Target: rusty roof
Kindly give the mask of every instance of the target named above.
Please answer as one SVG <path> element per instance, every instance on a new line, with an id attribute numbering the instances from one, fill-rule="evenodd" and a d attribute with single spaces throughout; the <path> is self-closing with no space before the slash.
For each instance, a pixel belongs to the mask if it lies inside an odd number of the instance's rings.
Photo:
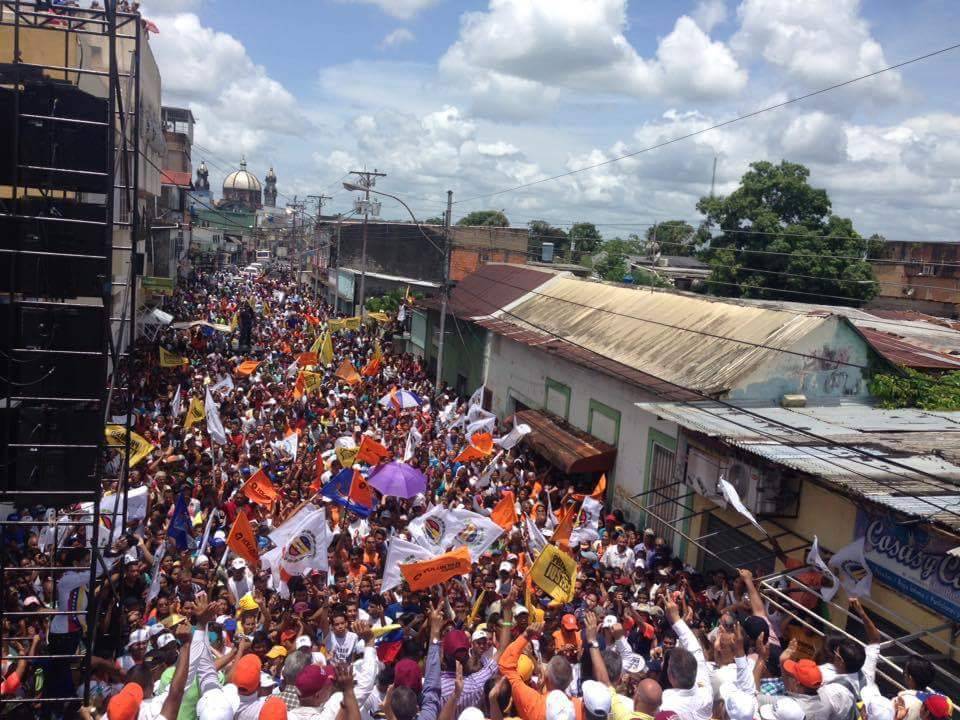
<path id="1" fill-rule="evenodd" d="M 627 367 L 645 371 L 656 378 L 704 393 L 719 394 L 732 388 L 738 379 L 794 347 L 799 340 L 837 318 L 819 310 L 773 309 L 692 294 L 642 289 L 557 277 L 546 286 L 524 296 L 511 307 L 495 316 L 529 330 L 562 337 L 574 345 Z"/>
<path id="2" fill-rule="evenodd" d="M 898 365 L 921 370 L 960 370 L 960 357 L 955 356 L 929 349 L 913 344 L 894 334 L 858 325 L 858 330 L 875 350 L 890 362 Z"/>
<path id="3" fill-rule="evenodd" d="M 559 417 L 546 411 L 528 409 L 516 412 L 516 421 L 530 426 L 531 432 L 524 437 L 524 442 L 546 459 L 555 467 L 567 474 L 606 472 L 613 467 L 617 452 L 616 448 L 569 424 Z"/>
<path id="4" fill-rule="evenodd" d="M 537 289 L 557 276 L 557 272 L 550 269 L 503 263 L 489 263 L 480 266 L 477 270 L 461 280 L 451 292 L 447 309 L 460 319 L 471 319 L 488 316 L 516 301 L 530 291 Z M 418 301 L 418 305 L 439 310 L 440 302 L 437 297 Z"/>

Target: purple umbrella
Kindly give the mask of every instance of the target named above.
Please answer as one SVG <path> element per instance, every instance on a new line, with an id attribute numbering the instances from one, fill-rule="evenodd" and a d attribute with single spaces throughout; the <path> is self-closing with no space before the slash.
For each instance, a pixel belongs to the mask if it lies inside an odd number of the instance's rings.
<path id="1" fill-rule="evenodd" d="M 427 483 L 426 477 L 417 469 L 403 462 L 395 461 L 380 466 L 368 477 L 368 484 L 383 494 L 408 499 L 425 492 Z"/>

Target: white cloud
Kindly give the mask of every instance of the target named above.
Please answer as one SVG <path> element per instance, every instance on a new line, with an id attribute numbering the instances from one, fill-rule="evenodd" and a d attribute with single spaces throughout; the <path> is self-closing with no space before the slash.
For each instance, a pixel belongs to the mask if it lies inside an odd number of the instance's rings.
<path id="1" fill-rule="evenodd" d="M 411 18 L 421 11 L 435 4 L 439 0 L 345 0 L 348 2 L 373 5 L 380 8 L 384 12 L 394 17 L 402 19 L 407 19 Z"/>
<path id="2" fill-rule="evenodd" d="M 468 81 L 481 107 L 495 96 L 519 92 L 526 103 L 555 102 L 561 90 L 643 97 L 657 96 L 702 100 L 735 96 L 746 85 L 747 75 L 724 44 L 713 40 L 689 17 L 681 15 L 668 35 L 660 39 L 655 58 L 642 58 L 626 38 L 626 0 L 491 0 L 487 11 L 465 13 L 461 19 L 460 37 L 441 59 L 440 67 L 448 76 Z"/>
<path id="3" fill-rule="evenodd" d="M 792 161 L 801 162 L 838 163 L 847 160 L 847 135 L 841 124 L 835 117 L 817 111 L 799 115 L 792 120 L 784 132 L 781 141 L 785 156 Z"/>
<path id="4" fill-rule="evenodd" d="M 718 25 L 724 22 L 727 17 L 727 9 L 725 0 L 700 0 L 694 10 L 692 16 L 696 23 L 704 32 L 709 33 Z"/>
<path id="5" fill-rule="evenodd" d="M 415 39 L 414 34 L 409 30 L 405 28 L 397 28 L 385 36 L 381 42 L 381 48 L 387 48 L 411 42 Z"/>
<path id="6" fill-rule="evenodd" d="M 151 37 L 150 43 L 161 72 L 164 104 L 187 104 L 197 117 L 196 138 L 198 143 L 223 157 L 239 160 L 241 153 L 251 154 L 263 146 L 278 140 L 278 136 L 301 136 L 311 125 L 294 96 L 249 57 L 243 44 L 231 35 L 203 26 L 196 14 L 183 13 L 169 16 L 159 16 L 154 19 L 162 30 L 161 34 Z"/>
<path id="7" fill-rule="evenodd" d="M 143 3 L 142 9 L 145 16 L 151 18 L 155 15 L 165 15 L 177 13 L 197 8 L 198 6 L 202 4 L 203 0 L 149 0 Z"/>
<path id="8" fill-rule="evenodd" d="M 878 70 L 888 65 L 882 47 L 872 36 L 868 23 L 861 17 L 859 0 L 743 0 L 737 11 L 741 26 L 731 40 L 731 46 L 745 56 L 762 56 L 765 61 L 785 71 L 788 77 L 808 88 L 825 86 Z M 902 80 L 899 72 L 891 71 L 878 77 L 856 84 L 857 91 L 886 101 L 902 94 Z"/>

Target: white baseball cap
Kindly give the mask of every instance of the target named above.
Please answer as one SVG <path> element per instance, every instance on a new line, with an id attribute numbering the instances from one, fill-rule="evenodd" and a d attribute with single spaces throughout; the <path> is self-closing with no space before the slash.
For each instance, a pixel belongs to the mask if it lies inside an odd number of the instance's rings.
<path id="1" fill-rule="evenodd" d="M 297 637 L 295 643 L 295 649 L 310 648 L 312 647 L 313 643 L 310 637 L 305 635 L 300 635 L 302 636 Z"/>
<path id="2" fill-rule="evenodd" d="M 247 567 L 247 562 L 242 557 L 236 557 L 231 563 L 231 568 L 235 570 L 246 569 Z"/>
<path id="3" fill-rule="evenodd" d="M 548 693 L 546 700 L 546 705 L 545 720 L 575 720 L 575 711 L 572 703 L 565 693 L 560 690 L 553 690 Z M 607 694 L 609 698 L 609 690 Z"/>
<path id="4" fill-rule="evenodd" d="M 175 643 L 176 641 L 175 637 L 170 633 L 164 633 L 156 638 L 156 644 L 158 648 L 162 648 L 166 647 L 169 643 Z"/>
<path id="5" fill-rule="evenodd" d="M 150 633 L 145 627 L 131 632 L 127 647 L 129 647 L 136 644 L 149 642 L 150 637 Z"/>
<path id="6" fill-rule="evenodd" d="M 229 684 L 222 687 L 209 690 L 204 692 L 197 705 L 197 714 L 198 720 L 233 720 L 240 706 L 239 694 L 235 685 Z"/>
<path id="7" fill-rule="evenodd" d="M 784 696 L 771 705 L 765 705 L 760 708 L 759 716 L 765 720 L 804 720 L 805 716 L 803 708 L 795 699 Z"/>
<path id="8" fill-rule="evenodd" d="M 617 625 L 619 621 L 617 617 L 613 615 L 606 615 L 603 619 L 601 626 L 603 628 L 612 628 Z"/>
<path id="9" fill-rule="evenodd" d="M 734 682 L 725 682 L 720 687 L 718 693 L 723 702 L 729 720 L 753 720 L 757 710 L 756 698 L 740 690 Z M 798 720 L 803 720 L 803 714 Z"/>
<path id="10" fill-rule="evenodd" d="M 612 699 L 610 689 L 602 683 L 592 680 L 586 680 L 582 686 L 582 693 L 584 708 L 590 718 L 599 719 L 608 717 L 611 711 Z"/>
<path id="11" fill-rule="evenodd" d="M 485 715 L 481 710 L 475 707 L 468 707 L 463 710 L 458 717 L 457 720 L 485 720 Z"/>
<path id="12" fill-rule="evenodd" d="M 514 568 L 513 564 L 507 561 L 502 561 L 499 566 L 499 570 L 503 572 L 512 572 Z"/>

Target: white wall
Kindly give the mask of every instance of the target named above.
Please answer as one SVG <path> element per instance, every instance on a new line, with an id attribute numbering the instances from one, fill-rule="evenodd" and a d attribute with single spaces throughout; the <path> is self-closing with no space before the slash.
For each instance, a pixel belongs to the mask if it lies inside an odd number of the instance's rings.
<path id="1" fill-rule="evenodd" d="M 677 435 L 677 425 L 662 421 L 636 407 L 635 403 L 654 399 L 636 387 L 594 370 L 552 356 L 530 347 L 490 333 L 488 337 L 489 361 L 484 385 L 493 393 L 492 410 L 502 418 L 514 409 L 510 396 L 534 408 L 542 408 L 546 397 L 547 377 L 570 387 L 569 422 L 586 431 L 589 424 L 590 400 L 597 401 L 620 412 L 618 451 L 614 472 L 608 478 L 608 487 L 614 486 L 614 497 L 635 495 L 646 490 L 646 469 L 648 448 L 651 428 L 675 439 Z M 594 413 L 594 431 L 600 434 L 610 429 L 610 424 Z M 617 502 L 628 514 L 635 508 Z M 551 393 L 551 407 L 556 404 L 555 393 Z"/>

